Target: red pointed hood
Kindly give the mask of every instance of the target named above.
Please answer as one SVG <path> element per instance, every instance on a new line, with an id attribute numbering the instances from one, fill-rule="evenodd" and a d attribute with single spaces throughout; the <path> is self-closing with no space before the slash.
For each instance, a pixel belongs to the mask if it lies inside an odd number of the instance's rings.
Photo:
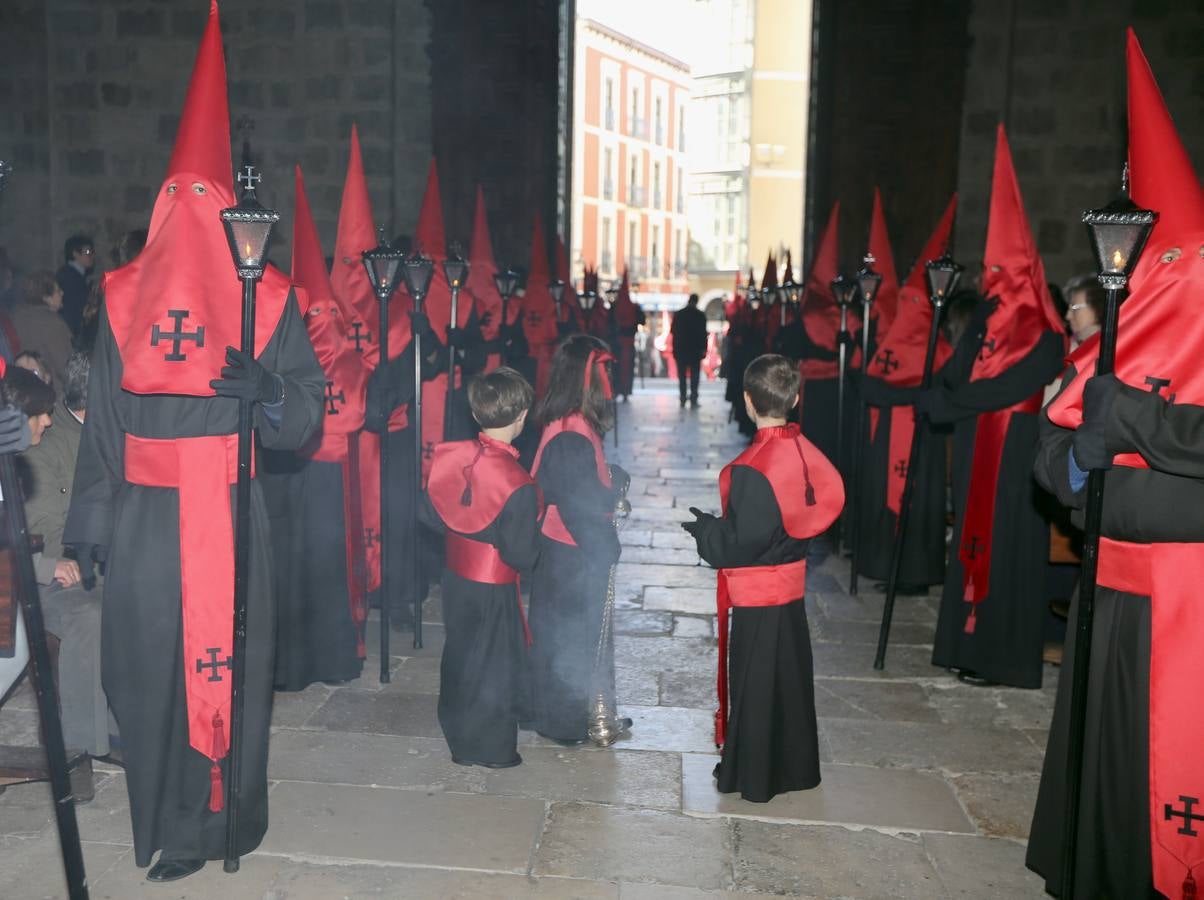
<path id="1" fill-rule="evenodd" d="M 483 190 L 479 184 L 477 189 L 472 238 L 469 253 L 470 270 L 466 284 L 466 292 L 473 298 L 482 335 L 485 340 L 495 340 L 500 330 L 502 310 L 502 302 L 493 277 L 499 272 L 493 254 L 491 239 L 487 221 Z M 518 312 L 518 302 L 510 302 L 506 316 L 513 321 Z"/>
<path id="2" fill-rule="evenodd" d="M 620 328 L 633 328 L 637 325 L 638 317 L 637 309 L 631 297 L 628 273 L 625 268 L 618 293 L 615 301 L 614 308 L 616 321 Z"/>
<path id="3" fill-rule="evenodd" d="M 563 237 L 558 235 L 556 251 L 556 277 L 566 285 L 563 296 L 563 311 L 562 318 L 567 321 L 574 321 L 578 318 L 577 314 L 580 310 L 577 291 L 571 276 L 571 270 L 568 253 Z"/>
<path id="4" fill-rule="evenodd" d="M 988 321 L 986 337 L 970 376 L 971 381 L 995 377 L 1022 359 L 1035 345 L 1045 330 L 1065 332 L 1053 306 L 1043 266 L 1028 223 L 1005 132 L 1001 124 L 997 132 L 997 142 L 981 292 L 989 299 L 998 302 Z"/>
<path id="5" fill-rule="evenodd" d="M 168 178 L 185 173 L 196 176 L 224 195 L 220 198 L 228 207 L 234 203 L 229 111 L 227 93 L 227 80 L 217 1 L 212 0 L 207 23 L 196 58 L 168 169 Z M 155 219 L 152 215 L 151 234 L 155 228 Z"/>
<path id="6" fill-rule="evenodd" d="M 1151 249 L 1160 243 L 1164 234 L 1178 234 L 1197 228 L 1204 219 L 1204 190 L 1174 124 L 1148 62 L 1131 27 L 1127 33 L 1128 103 L 1129 131 L 1130 195 L 1137 205 L 1156 211 L 1158 218 L 1150 238 Z M 1143 256 L 1147 261 L 1154 255 L 1147 251 Z"/>
<path id="7" fill-rule="evenodd" d="M 349 329 L 360 336 L 359 345 L 366 360 L 375 365 L 379 357 L 379 304 L 362 262 L 362 253 L 377 246 L 377 237 L 363 165 L 357 126 L 352 124 L 349 157 L 342 195 L 330 281 L 332 289 L 350 318 Z"/>
<path id="8" fill-rule="evenodd" d="M 794 275 L 792 267 L 791 251 L 787 249 L 786 256 L 786 260 L 783 275 L 783 284 L 789 283 L 794 281 Z"/>
<path id="9" fill-rule="evenodd" d="M 835 352 L 840 319 L 839 310 L 831 289 L 831 282 L 838 276 L 838 248 L 839 200 L 833 205 L 828 221 L 822 234 L 809 272 L 806 278 L 803 305 L 803 323 L 809 339 L 818 346 Z M 802 364 L 804 378 L 823 379 L 837 377 L 837 363 L 829 360 L 806 359 Z M 850 328 L 853 329 L 854 317 L 850 314 Z"/>
<path id="10" fill-rule="evenodd" d="M 925 262 L 940 256 L 947 246 L 956 200 L 954 195 L 926 244 L 906 283 L 899 289 L 896 314 L 893 323 L 880 340 L 876 353 L 869 366 L 869 375 L 900 387 L 915 387 L 921 383 L 933 311 L 928 296 L 925 272 Z M 933 371 L 938 372 L 953 352 L 943 333 L 939 333 Z"/>
<path id="11" fill-rule="evenodd" d="M 778 287 L 777 272 L 777 267 L 775 258 L 772 251 L 768 254 L 766 265 L 762 276 L 761 289 L 764 290 Z"/>
<path id="12" fill-rule="evenodd" d="M 415 246 L 423 254 L 439 262 L 446 257 L 446 240 L 444 228 L 442 207 L 436 160 L 432 158 L 429 166 L 427 183 L 414 236 Z"/>
<path id="13" fill-rule="evenodd" d="M 883 335 L 888 331 L 895 317 L 899 287 L 898 278 L 886 225 L 879 189 L 875 186 L 868 249 L 874 260 L 874 269 L 883 276 L 872 310 L 878 321 L 878 334 Z"/>
<path id="14" fill-rule="evenodd" d="M 550 280 L 545 238 L 541 219 L 538 213 L 534 216 L 531 253 L 525 292 L 522 302 L 524 332 L 530 346 L 553 345 L 558 337 L 555 319 L 555 308 L 548 286 Z"/>
<path id="15" fill-rule="evenodd" d="M 302 170 L 298 165 L 295 169 L 295 188 L 296 194 L 293 235 L 292 278 L 308 298 L 303 311 L 308 334 L 329 386 L 322 441 L 335 434 L 346 434 L 362 427 L 364 416 L 364 393 L 369 366 L 356 352 L 354 344 L 348 341 L 344 311 L 333 293 L 303 180 Z"/>
<path id="16" fill-rule="evenodd" d="M 936 227 L 915 262 L 906 279 L 905 286 L 918 292 L 923 296 L 927 296 L 928 288 L 926 270 L 926 266 L 929 261 L 939 258 L 948 248 L 957 202 L 957 194 L 954 193 Z"/>

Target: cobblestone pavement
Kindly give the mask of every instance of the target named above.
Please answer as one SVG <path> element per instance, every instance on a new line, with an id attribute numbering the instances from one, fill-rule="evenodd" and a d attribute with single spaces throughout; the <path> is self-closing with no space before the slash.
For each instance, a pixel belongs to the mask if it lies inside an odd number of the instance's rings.
<path id="1" fill-rule="evenodd" d="M 661 380 L 620 406 L 620 462 L 632 475 L 633 508 L 617 573 L 617 670 L 620 703 L 635 722 L 631 735 L 609 750 L 564 749 L 523 733 L 524 766 L 500 772 L 452 765 L 435 717 L 441 635 L 437 601 L 431 602 L 425 650 L 412 651 L 408 632 L 394 635 L 391 685 L 378 685 L 374 657 L 357 683 L 276 696 L 271 753 L 271 827 L 261 848 L 231 877 L 217 863 L 170 887 L 150 885 L 133 862 L 124 775 L 98 763 L 96 798 L 78 810 L 93 898 L 219 898 L 512 897 L 667 900 L 773 894 L 820 898 L 1042 897 L 1041 883 L 1022 864 L 1056 678 L 1049 668 L 1044 690 L 983 689 L 963 685 L 929 662 L 937 598 L 900 598 L 886 671 L 871 667 L 882 597 L 873 592 L 847 596 L 847 564 L 828 557 L 810 572 L 808 607 L 814 643 L 824 780 L 821 787 L 757 805 L 718 795 L 710 775 L 715 759 L 710 730 L 715 701 L 714 572 L 701 566 L 679 525 L 689 505 L 717 509 L 717 471 L 743 446 L 722 405 L 721 385 L 706 385 L 701 411 L 679 410 L 674 386 Z M 64 895 L 48 790 L 41 784 L 10 787 L 0 798 L 0 896 L 14 900 Z M 0 742 L 37 742 L 33 698 L 26 689 L 0 710 Z"/>

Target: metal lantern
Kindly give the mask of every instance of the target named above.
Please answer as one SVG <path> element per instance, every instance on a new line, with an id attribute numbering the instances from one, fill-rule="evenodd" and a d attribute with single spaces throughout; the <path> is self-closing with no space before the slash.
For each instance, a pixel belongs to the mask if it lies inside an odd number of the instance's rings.
<path id="1" fill-rule="evenodd" d="M 401 272 L 401 266 L 405 254 L 400 250 L 393 248 L 384 235 L 384 228 L 379 228 L 379 246 L 362 252 L 362 260 L 378 300 L 387 301 L 397 288 Z"/>
<path id="2" fill-rule="evenodd" d="M 604 293 L 604 306 L 608 309 L 612 308 L 617 300 L 619 289 L 616 285 L 612 284 Z"/>
<path id="3" fill-rule="evenodd" d="M 402 274 L 408 292 L 414 301 L 416 311 L 421 311 L 421 305 L 429 290 L 434 271 L 434 263 L 432 259 L 423 255 L 420 251 L 416 250 L 413 254 L 403 260 L 401 264 Z"/>
<path id="4" fill-rule="evenodd" d="M 442 267 L 449 286 L 454 290 L 462 289 L 468 276 L 469 262 L 462 257 L 459 244 L 453 244 L 450 256 L 443 261 Z"/>
<path id="5" fill-rule="evenodd" d="M 942 306 L 956 289 L 964 268 L 953 260 L 947 250 L 938 258 L 927 262 L 925 266 L 926 277 L 929 289 L 929 297 L 933 304 L 938 307 Z"/>
<path id="6" fill-rule="evenodd" d="M 867 253 L 863 261 L 863 266 L 855 275 L 854 280 L 861 302 L 867 306 L 872 305 L 875 299 L 882 280 L 882 275 L 873 269 L 873 265 L 876 261 L 871 253 Z"/>
<path id="7" fill-rule="evenodd" d="M 223 209 L 220 214 L 224 227 L 232 256 L 240 278 L 257 280 L 262 277 L 266 266 L 266 253 L 273 229 L 280 217 L 277 211 L 265 208 L 258 202 L 255 191 L 255 185 L 261 178 L 249 164 L 237 178 L 244 189 L 237 206 Z"/>
<path id="8" fill-rule="evenodd" d="M 584 312 L 589 313 L 594 307 L 598 298 L 597 292 L 591 289 L 583 291 L 578 297 L 581 308 Z"/>
<path id="9" fill-rule="evenodd" d="M 566 286 L 562 280 L 557 279 L 552 281 L 548 284 L 548 290 L 554 302 L 558 308 L 562 301 Z"/>
<path id="10" fill-rule="evenodd" d="M 1107 289 L 1123 289 L 1148 239 L 1156 218 L 1156 213 L 1139 207 L 1129 198 L 1128 169 L 1126 165 L 1122 179 L 1122 190 L 1115 199 L 1104 207 L 1085 212 L 1082 217 L 1096 256 L 1101 284 Z"/>
<path id="11" fill-rule="evenodd" d="M 517 272 L 510 268 L 497 272 L 494 277 L 495 285 L 501 297 L 504 301 L 509 299 L 516 292 L 519 280 L 519 276 Z"/>

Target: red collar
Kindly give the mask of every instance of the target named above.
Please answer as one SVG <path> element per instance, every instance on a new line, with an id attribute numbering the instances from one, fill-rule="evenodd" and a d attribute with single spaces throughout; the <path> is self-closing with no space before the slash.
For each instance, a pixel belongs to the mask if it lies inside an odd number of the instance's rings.
<path id="1" fill-rule="evenodd" d="M 511 444 L 496 440 L 489 437 L 482 432 L 478 434 L 477 438 L 484 449 L 495 449 L 507 453 L 514 459 L 518 459 L 520 455 L 519 450 Z"/>
<path id="2" fill-rule="evenodd" d="M 763 443 L 770 440 L 783 438 L 792 440 L 799 435 L 799 427 L 797 423 L 788 423 L 784 425 L 761 428 L 757 430 L 753 438 L 753 444 Z"/>

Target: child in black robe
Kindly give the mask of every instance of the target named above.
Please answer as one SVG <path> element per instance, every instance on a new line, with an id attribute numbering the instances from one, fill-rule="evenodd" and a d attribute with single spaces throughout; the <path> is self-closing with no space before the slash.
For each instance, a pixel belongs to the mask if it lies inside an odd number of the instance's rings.
<path id="1" fill-rule="evenodd" d="M 523 762 L 517 751 L 518 707 L 525 629 L 518 589 L 519 570 L 531 570 L 539 551 L 539 497 L 534 481 L 521 466 L 512 440 L 522 431 L 534 395 L 530 384 L 515 370 L 503 367 L 470 381 L 467 398 L 481 431 L 476 439 L 442 443 L 435 448 L 423 517 L 428 524 L 445 531 L 446 559 L 442 581 L 442 599 L 446 636 L 441 665 L 438 717 L 455 763 L 505 769 Z"/>
<path id="2" fill-rule="evenodd" d="M 720 473 L 723 516 L 716 517 L 691 508 L 697 520 L 682 525 L 696 539 L 701 557 L 718 569 L 719 709 L 716 715 L 716 743 L 724 748 L 715 772 L 720 793 L 739 792 L 745 800 L 762 803 L 783 792 L 813 788 L 821 782 L 810 639 L 804 603 L 807 552 L 810 539 L 828 529 L 844 505 L 844 486 L 834 466 L 787 420 L 799 397 L 798 368 L 787 358 L 768 353 L 750 363 L 743 376 L 745 410 L 758 427 L 751 446 Z M 726 632 L 729 607 L 731 611 L 730 643 Z"/>
<path id="3" fill-rule="evenodd" d="M 606 345 L 595 336 L 580 334 L 566 339 L 553 358 L 548 390 L 536 412 L 544 433 L 532 468 L 548 508 L 542 526 L 540 557 L 533 574 L 531 598 L 533 725 L 536 732 L 568 747 L 586 742 L 610 567 L 620 559 L 620 545 L 612 519 L 619 493 L 625 492 L 629 477 L 618 466 L 606 466 L 601 437 L 613 424 L 608 363 L 614 360 Z"/>

